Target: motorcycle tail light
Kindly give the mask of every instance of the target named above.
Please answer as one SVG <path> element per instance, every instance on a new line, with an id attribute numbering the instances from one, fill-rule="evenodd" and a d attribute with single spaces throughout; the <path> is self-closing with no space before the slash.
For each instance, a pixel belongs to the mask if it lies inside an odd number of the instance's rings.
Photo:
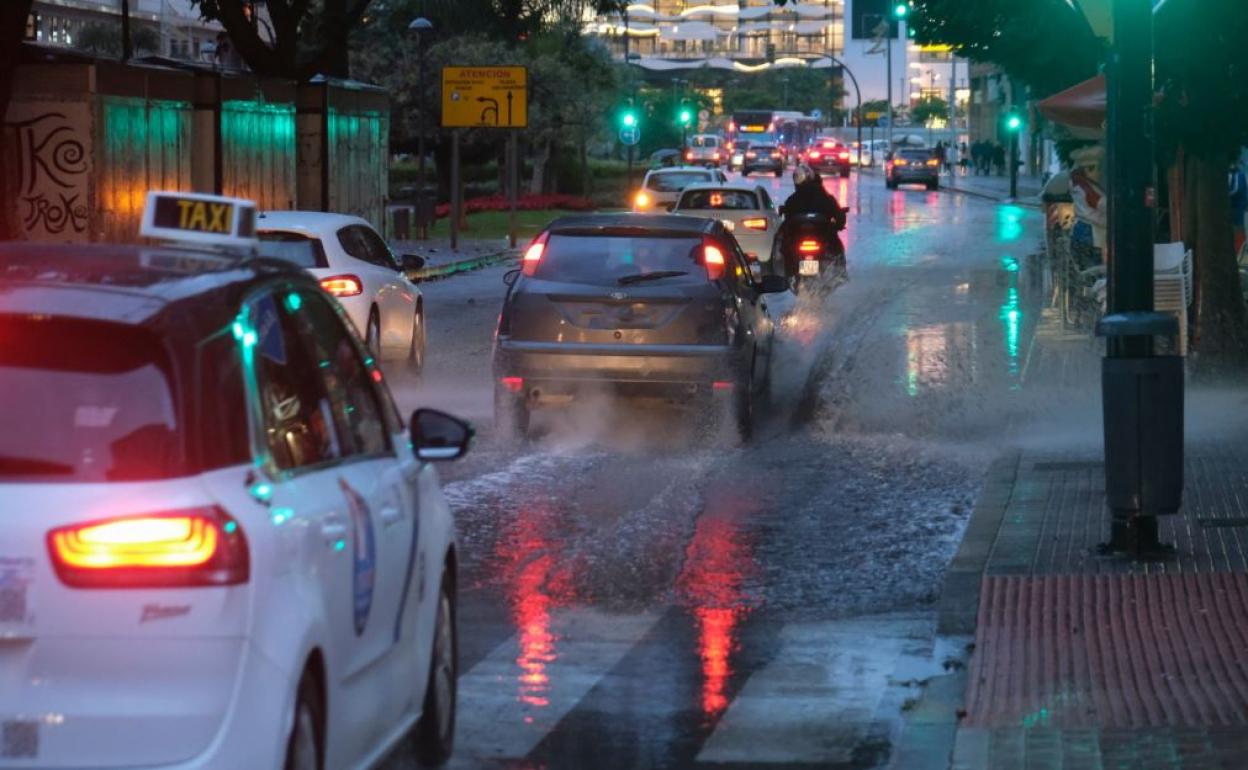
<path id="1" fill-rule="evenodd" d="M 798 244 L 797 249 L 799 253 L 806 254 L 812 254 L 817 253 L 821 250 L 822 246 L 818 240 L 812 239 L 802 239 Z"/>

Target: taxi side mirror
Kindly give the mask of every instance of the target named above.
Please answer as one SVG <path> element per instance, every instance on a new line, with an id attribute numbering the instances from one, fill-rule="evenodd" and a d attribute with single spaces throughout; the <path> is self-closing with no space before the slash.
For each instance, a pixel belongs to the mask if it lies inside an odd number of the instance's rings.
<path id="1" fill-rule="evenodd" d="M 424 268 L 426 261 L 424 257 L 414 254 L 402 254 L 400 260 L 402 269 L 405 273 L 409 273 L 417 272 Z"/>
<path id="2" fill-rule="evenodd" d="M 437 410 L 424 408 L 415 410 L 410 421 L 410 438 L 413 451 L 418 459 L 425 462 L 454 460 L 460 458 L 467 452 L 475 433 L 474 428 L 468 423 L 453 416 Z"/>

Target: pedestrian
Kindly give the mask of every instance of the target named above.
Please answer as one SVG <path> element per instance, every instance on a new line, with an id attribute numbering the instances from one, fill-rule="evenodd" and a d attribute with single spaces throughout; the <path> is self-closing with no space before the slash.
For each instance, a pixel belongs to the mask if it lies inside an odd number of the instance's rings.
<path id="1" fill-rule="evenodd" d="M 954 172 L 953 170 L 959 161 L 958 158 L 958 148 L 957 144 L 951 142 L 948 146 L 947 155 L 945 163 L 945 169 L 946 173 L 952 176 Z"/>
<path id="2" fill-rule="evenodd" d="M 945 165 L 947 157 L 947 150 L 943 141 L 938 141 L 938 142 L 935 148 L 935 155 L 938 162 L 938 167 L 942 167 Z"/>
<path id="3" fill-rule="evenodd" d="M 958 163 L 961 175 L 964 176 L 968 175 L 969 153 L 968 144 L 965 142 L 961 142 Z"/>
<path id="4" fill-rule="evenodd" d="M 1006 168 L 1006 152 L 1004 147 L 1000 142 L 996 142 L 992 150 L 992 162 L 998 176 L 1003 176 Z"/>
<path id="5" fill-rule="evenodd" d="M 1248 211 L 1248 181 L 1242 168 L 1235 157 L 1229 163 L 1228 188 L 1230 197 L 1231 223 L 1233 228 L 1236 253 L 1238 253 L 1245 239 L 1245 215 Z"/>

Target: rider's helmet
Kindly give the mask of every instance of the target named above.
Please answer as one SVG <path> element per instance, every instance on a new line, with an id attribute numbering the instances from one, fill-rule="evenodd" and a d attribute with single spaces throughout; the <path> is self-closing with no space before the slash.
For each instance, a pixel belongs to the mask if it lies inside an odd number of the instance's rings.
<path id="1" fill-rule="evenodd" d="M 813 172 L 806 164 L 800 163 L 795 168 L 793 174 L 793 181 L 795 186 L 799 186 L 812 177 Z"/>

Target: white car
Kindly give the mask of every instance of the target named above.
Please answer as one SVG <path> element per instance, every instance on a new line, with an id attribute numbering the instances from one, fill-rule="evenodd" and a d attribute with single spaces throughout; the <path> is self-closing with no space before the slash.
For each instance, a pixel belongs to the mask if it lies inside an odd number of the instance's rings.
<path id="1" fill-rule="evenodd" d="M 733 233 L 742 249 L 752 262 L 768 263 L 771 259 L 780 223 L 780 217 L 768 192 L 761 186 L 745 182 L 727 183 L 699 183 L 688 186 L 681 193 L 672 213 L 721 220 Z"/>
<path id="2" fill-rule="evenodd" d="M 698 134 L 691 137 L 685 150 L 685 162 L 689 165 L 701 165 L 714 168 L 727 164 L 726 151 L 723 147 L 721 138 L 713 134 Z"/>
<path id="3" fill-rule="evenodd" d="M 0 244 L 0 351 L 0 387 L 11 407 L 0 412 L 0 507 L 5 515 L 0 543 L 0 766 L 27 768 L 174 768 L 188 770 L 366 768 L 408 739 L 423 762 L 443 761 L 451 752 L 456 697 L 456 544 L 453 521 L 430 462 L 462 456 L 472 429 L 449 415 L 418 409 L 405 430 L 382 376 L 339 308 L 303 270 L 215 252 L 172 247 Z M 185 223 L 207 235 L 221 218 L 183 212 Z"/>
<path id="4" fill-rule="evenodd" d="M 413 372 L 420 372 L 423 367 L 427 337 L 422 296 L 417 286 L 407 278 L 407 272 L 423 267 L 423 259 L 412 255 L 396 258 L 384 240 L 366 220 L 354 216 L 310 211 L 273 211 L 261 213 L 256 224 L 261 253 L 294 261 L 319 279 L 323 288 L 338 299 L 373 355 L 384 361 L 404 361 Z"/>
<path id="5" fill-rule="evenodd" d="M 650 213 L 670 210 L 677 200 L 681 191 L 690 184 L 701 182 L 728 183 L 728 179 L 724 172 L 716 168 L 706 168 L 691 166 L 679 166 L 648 170 L 643 180 L 642 188 L 635 196 L 633 202 L 633 211 L 637 212 Z"/>

